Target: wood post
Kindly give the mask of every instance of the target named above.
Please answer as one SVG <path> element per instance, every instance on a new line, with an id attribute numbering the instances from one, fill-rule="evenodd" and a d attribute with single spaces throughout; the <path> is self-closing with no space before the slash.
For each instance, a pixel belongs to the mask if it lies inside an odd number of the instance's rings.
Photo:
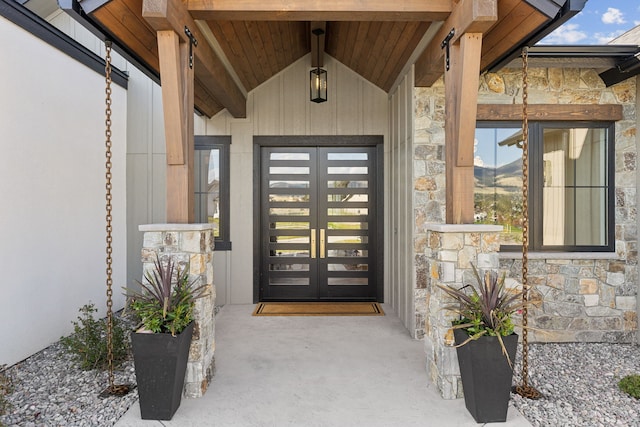
<path id="1" fill-rule="evenodd" d="M 446 197 L 446 222 L 450 224 L 462 224 L 473 223 L 474 215 L 474 144 L 476 121 L 478 88 L 482 41 L 482 33 L 466 33 L 450 46 L 450 67 L 445 73 L 445 151 L 447 192 Z"/>
<path id="2" fill-rule="evenodd" d="M 189 65 L 189 43 L 185 43 L 173 30 L 157 31 L 158 40 L 162 93 L 167 160 L 166 211 L 166 221 L 170 223 L 193 223 L 195 218 L 194 207 L 194 175 L 193 171 L 194 143 L 194 120 L 193 116 L 194 100 L 194 70 Z"/>

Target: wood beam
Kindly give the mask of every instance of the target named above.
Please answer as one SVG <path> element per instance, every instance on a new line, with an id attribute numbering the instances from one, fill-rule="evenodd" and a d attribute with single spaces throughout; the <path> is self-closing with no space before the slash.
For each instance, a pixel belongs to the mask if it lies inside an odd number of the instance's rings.
<path id="1" fill-rule="evenodd" d="M 542 121 L 618 121 L 623 119 L 623 106 L 610 104 L 598 105 L 556 104 L 528 104 L 527 108 L 529 120 Z M 478 121 L 522 121 L 522 105 L 506 104 L 482 104 L 477 106 L 477 113 L 476 117 Z"/>
<path id="2" fill-rule="evenodd" d="M 445 73 L 445 133 L 446 187 L 446 222 L 450 224 L 458 224 L 473 223 L 474 207 L 474 172 L 473 159 L 474 139 L 476 123 L 476 110 L 482 42 L 482 34 L 476 33 L 469 33 L 461 36 L 457 42 L 450 46 L 450 67 Z"/>
<path id="3" fill-rule="evenodd" d="M 440 21 L 445 20 L 452 10 L 454 0 L 373 0 L 369 1 L 353 0 L 188 0 L 188 9 L 195 19 L 211 20 L 286 21 Z"/>
<path id="4" fill-rule="evenodd" d="M 172 31 L 158 31 L 158 40 L 160 69 L 163 76 L 162 93 L 167 161 L 166 212 L 167 222 L 176 223 L 192 223 L 195 218 L 193 158 L 194 154 L 194 120 L 193 116 L 194 94 L 194 70 L 189 65 L 189 43 L 181 43 L 179 35 Z"/>
<path id="5" fill-rule="evenodd" d="M 233 117 L 242 118 L 246 117 L 246 99 L 241 90 L 236 84 L 221 60 L 207 43 L 204 35 L 196 24 L 186 7 L 180 0 L 143 0 L 142 15 L 156 31 L 173 30 L 185 42 L 189 41 L 184 31 L 186 26 L 199 42 L 197 47 L 193 47 L 195 76 L 230 113 Z"/>
<path id="6" fill-rule="evenodd" d="M 453 28 L 455 33 L 449 44 L 455 43 L 464 33 L 477 33 L 484 34 L 497 22 L 498 16 L 497 0 L 460 0 L 426 49 L 415 63 L 415 86 L 430 86 L 444 73 L 443 60 L 446 51 L 440 45 Z"/>

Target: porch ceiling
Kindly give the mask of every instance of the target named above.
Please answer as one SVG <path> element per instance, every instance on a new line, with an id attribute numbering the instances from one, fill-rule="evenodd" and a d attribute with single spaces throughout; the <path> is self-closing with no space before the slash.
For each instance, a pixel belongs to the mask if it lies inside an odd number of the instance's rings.
<path id="1" fill-rule="evenodd" d="M 551 11 L 557 13 L 568 0 L 374 0 L 366 2 L 358 0 L 243 0 L 143 0 L 119 0 L 80 0 L 81 12 L 97 29 L 115 42 L 117 47 L 146 67 L 149 73 L 159 77 L 157 30 L 172 28 L 177 32 L 186 25 L 197 37 L 195 77 L 195 103 L 198 110 L 210 117 L 226 107 L 234 117 L 244 117 L 246 113 L 246 94 L 312 50 L 311 29 L 323 24 L 327 32 L 323 43 L 325 52 L 388 93 L 407 66 L 416 63 L 416 85 L 431 86 L 444 72 L 442 40 L 453 26 L 460 33 L 467 31 L 484 33 L 482 65 L 486 68 L 519 46 L 557 16 L 549 12 L 549 2 L 553 5 Z M 209 52 L 202 56 L 203 48 Z"/>

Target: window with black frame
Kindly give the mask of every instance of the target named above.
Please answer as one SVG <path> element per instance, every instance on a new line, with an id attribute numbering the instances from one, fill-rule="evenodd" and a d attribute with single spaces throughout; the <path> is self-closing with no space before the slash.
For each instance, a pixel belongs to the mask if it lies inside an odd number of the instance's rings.
<path id="1" fill-rule="evenodd" d="M 195 208 L 195 223 L 214 223 L 215 250 L 231 250 L 231 245 L 229 231 L 229 149 L 231 141 L 231 136 L 195 136 L 194 174 Z"/>
<path id="2" fill-rule="evenodd" d="M 529 122 L 529 249 L 535 251 L 614 251 L 614 124 L 601 122 Z M 475 178 L 474 219 L 476 223 L 496 224 L 504 226 L 502 236 L 502 250 L 518 250 L 522 242 L 522 153 L 519 147 L 522 140 L 522 131 L 518 122 L 478 122 L 475 138 L 475 151 L 474 174 Z"/>

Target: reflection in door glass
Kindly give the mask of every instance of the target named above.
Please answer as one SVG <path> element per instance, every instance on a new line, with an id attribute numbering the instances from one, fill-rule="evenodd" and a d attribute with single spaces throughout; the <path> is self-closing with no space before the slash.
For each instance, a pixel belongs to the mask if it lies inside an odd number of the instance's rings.
<path id="1" fill-rule="evenodd" d="M 278 264 L 270 264 L 269 267 L 270 271 L 309 271 L 309 264 L 296 264 L 280 263 Z"/>
<path id="2" fill-rule="evenodd" d="M 351 216 L 356 215 L 368 215 L 368 208 L 329 208 L 326 213 L 330 216 L 342 216 L 347 215 Z"/>
<path id="3" fill-rule="evenodd" d="M 368 271 L 368 264 L 356 264 L 350 263 L 348 264 L 328 264 L 328 270 L 331 271 Z"/>
<path id="4" fill-rule="evenodd" d="M 271 250 L 272 253 L 271 256 L 284 257 L 306 257 L 310 256 L 308 250 L 286 249 L 279 249 L 279 248 L 274 251 L 275 250 Z"/>
<path id="5" fill-rule="evenodd" d="M 270 224 L 270 229 L 309 229 L 309 222 L 273 222 L 271 223 Z"/>
<path id="6" fill-rule="evenodd" d="M 327 169 L 327 173 L 330 174 L 367 174 L 368 172 L 368 167 L 364 166 L 362 167 L 328 167 Z"/>
<path id="7" fill-rule="evenodd" d="M 368 257 L 368 250 L 352 249 L 329 249 L 328 252 L 328 257 Z"/>
<path id="8" fill-rule="evenodd" d="M 361 202 L 365 203 L 368 202 L 368 194 L 327 194 L 327 201 L 332 202 Z"/>
<path id="9" fill-rule="evenodd" d="M 307 202 L 311 199 L 308 194 L 269 194 L 269 202 Z"/>
<path id="10" fill-rule="evenodd" d="M 364 286 L 368 285 L 368 278 L 365 277 L 361 278 L 343 278 L 328 278 L 328 286 Z"/>
<path id="11" fill-rule="evenodd" d="M 269 208 L 269 215 L 290 216 L 309 216 L 309 208 Z"/>
<path id="12" fill-rule="evenodd" d="M 334 180 L 327 181 L 327 188 L 368 188 L 368 181 L 360 181 L 346 180 L 338 181 Z"/>
<path id="13" fill-rule="evenodd" d="M 308 160 L 311 158 L 310 157 L 309 153 L 279 153 L 274 152 L 270 153 L 270 160 Z"/>
<path id="14" fill-rule="evenodd" d="M 276 286 L 309 286 L 309 277 L 276 277 L 270 276 L 269 281 L 269 285 Z"/>
<path id="15" fill-rule="evenodd" d="M 352 235 L 344 235 L 340 236 L 328 236 L 327 243 L 354 243 L 359 244 L 364 243 L 368 243 L 368 236 Z"/>
<path id="16" fill-rule="evenodd" d="M 308 175 L 310 168 L 308 167 L 292 167 L 276 166 L 272 166 L 268 169 L 270 174 L 304 174 Z"/>
<path id="17" fill-rule="evenodd" d="M 269 188 L 309 188 L 309 181 L 301 181 L 281 180 L 269 180 Z"/>
<path id="18" fill-rule="evenodd" d="M 337 218 L 327 224 L 329 229 L 353 230 L 364 230 L 368 229 L 368 223 L 364 222 L 340 222 L 336 221 Z"/>
<path id="19" fill-rule="evenodd" d="M 368 153 L 328 153 L 327 155 L 327 159 L 330 160 L 368 160 Z"/>

